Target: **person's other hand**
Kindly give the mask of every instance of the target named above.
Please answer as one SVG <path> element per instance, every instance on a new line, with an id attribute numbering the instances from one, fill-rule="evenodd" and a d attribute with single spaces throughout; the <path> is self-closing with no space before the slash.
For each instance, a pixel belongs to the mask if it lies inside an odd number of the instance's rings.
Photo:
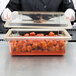
<path id="1" fill-rule="evenodd" d="M 3 21 L 6 21 L 11 18 L 12 12 L 11 13 L 10 9 L 6 8 L 3 12 L 1 16 L 1 17 Z"/>
<path id="2" fill-rule="evenodd" d="M 70 19 L 70 21 L 74 21 L 75 19 L 75 11 L 72 9 L 67 9 L 64 14 L 66 18 Z"/>

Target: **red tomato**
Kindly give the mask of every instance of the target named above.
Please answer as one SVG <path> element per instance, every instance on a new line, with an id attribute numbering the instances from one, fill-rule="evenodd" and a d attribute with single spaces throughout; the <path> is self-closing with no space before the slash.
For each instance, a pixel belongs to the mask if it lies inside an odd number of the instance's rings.
<path id="1" fill-rule="evenodd" d="M 47 44 L 49 41 L 48 39 L 45 40 Z"/>
<path id="2" fill-rule="evenodd" d="M 25 40 L 23 40 L 23 43 L 27 43 L 27 41 Z"/>
<path id="3" fill-rule="evenodd" d="M 20 37 L 22 37 L 22 35 L 17 36 Z"/>
<path id="4" fill-rule="evenodd" d="M 56 46 L 56 51 L 60 51 L 60 47 L 58 43 Z"/>
<path id="5" fill-rule="evenodd" d="M 35 32 L 31 32 L 30 35 L 31 36 L 35 36 Z"/>
<path id="6" fill-rule="evenodd" d="M 53 40 L 54 45 L 58 44 L 57 43 L 57 41 L 55 40 Z"/>
<path id="7" fill-rule="evenodd" d="M 17 41 L 15 40 L 16 41 L 12 41 L 13 45 L 17 45 Z"/>
<path id="8" fill-rule="evenodd" d="M 17 47 L 18 48 L 22 48 L 23 41 L 21 39 L 19 42 L 18 40 Z"/>
<path id="9" fill-rule="evenodd" d="M 45 49 L 47 49 L 47 45 L 46 42 L 43 42 L 42 48 Z"/>
<path id="10" fill-rule="evenodd" d="M 49 35 L 44 35 L 47 36 Z"/>
<path id="11" fill-rule="evenodd" d="M 23 36 L 29 36 L 29 34 L 27 33 Z"/>
<path id="12" fill-rule="evenodd" d="M 12 41 L 11 48 L 14 52 L 17 46 L 17 41 L 15 40 L 16 41 Z"/>
<path id="13" fill-rule="evenodd" d="M 32 45 L 32 48 L 36 49 L 38 47 L 38 43 L 34 42 Z"/>
<path id="14" fill-rule="evenodd" d="M 35 35 L 38 36 L 42 36 L 39 34 Z"/>
<path id="15" fill-rule="evenodd" d="M 12 45 L 11 44 L 12 48 L 16 48 L 17 45 Z"/>
<path id="16" fill-rule="evenodd" d="M 44 34 L 38 34 L 35 36 L 44 36 Z"/>
<path id="17" fill-rule="evenodd" d="M 65 44 L 66 43 L 62 40 L 59 41 L 60 46 L 64 46 Z"/>
<path id="18" fill-rule="evenodd" d="M 53 40 L 49 40 L 48 45 L 48 47 L 52 47 L 54 44 Z"/>
<path id="19" fill-rule="evenodd" d="M 61 46 L 61 50 L 65 50 L 65 46 Z"/>
<path id="20" fill-rule="evenodd" d="M 42 47 L 44 44 L 41 40 L 39 43 L 39 47 Z"/>
<path id="21" fill-rule="evenodd" d="M 22 44 L 17 44 L 17 48 L 22 48 Z"/>
<path id="22" fill-rule="evenodd" d="M 20 40 L 19 39 L 18 44 L 23 44 L 23 42 L 24 41 Z"/>
<path id="23" fill-rule="evenodd" d="M 33 44 L 33 40 L 29 39 L 28 42 L 28 44 Z"/>
<path id="24" fill-rule="evenodd" d="M 40 41 L 38 46 L 43 49 L 47 49 L 47 43 L 43 40 L 41 41 Z"/>
<path id="25" fill-rule="evenodd" d="M 50 47 L 48 48 L 50 52 L 51 51 L 55 51 L 55 49 L 56 51 L 55 46 Z"/>
<path id="26" fill-rule="evenodd" d="M 44 36 L 44 34 L 39 34 L 42 36 Z"/>
<path id="27" fill-rule="evenodd" d="M 25 50 L 26 52 L 26 47 L 25 46 L 23 47 L 22 48 L 23 53 Z"/>
<path id="28" fill-rule="evenodd" d="M 50 31 L 49 36 L 55 36 L 55 33 L 51 32 Z"/>
<path id="29" fill-rule="evenodd" d="M 26 43 L 23 43 L 23 47 L 26 47 Z"/>
<path id="30" fill-rule="evenodd" d="M 15 51 L 16 47 L 17 46 L 11 45 L 11 51 Z"/>
<path id="31" fill-rule="evenodd" d="M 32 48 L 29 44 L 29 46 L 27 46 L 28 53 L 29 52 L 33 49 Z"/>
<path id="32" fill-rule="evenodd" d="M 55 51 L 56 50 L 54 45 L 52 48 L 51 46 L 51 51 Z"/>
<path id="33" fill-rule="evenodd" d="M 16 48 L 16 52 L 20 52 L 20 49 L 18 48 Z"/>

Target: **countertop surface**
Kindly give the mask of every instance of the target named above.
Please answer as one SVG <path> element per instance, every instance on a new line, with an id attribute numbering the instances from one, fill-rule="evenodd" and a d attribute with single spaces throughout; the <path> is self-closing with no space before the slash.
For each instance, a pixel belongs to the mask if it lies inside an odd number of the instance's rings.
<path id="1" fill-rule="evenodd" d="M 9 47 L 7 42 L 5 41 L 0 41 L 0 76 L 75 76 L 76 74 L 76 43 L 74 42 L 69 42 L 67 45 L 66 54 L 63 56 L 11 56 L 9 53 Z"/>

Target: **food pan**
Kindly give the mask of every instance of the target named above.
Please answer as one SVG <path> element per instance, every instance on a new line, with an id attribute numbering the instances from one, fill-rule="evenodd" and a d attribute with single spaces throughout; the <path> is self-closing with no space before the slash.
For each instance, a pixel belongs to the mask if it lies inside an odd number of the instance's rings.
<path id="1" fill-rule="evenodd" d="M 4 37 L 4 39 L 8 42 L 9 46 L 10 54 L 13 55 L 64 55 L 66 51 L 69 51 L 67 50 L 66 49 L 68 40 L 69 40 L 73 39 L 71 37 L 66 30 L 62 29 L 10 29 Z"/>

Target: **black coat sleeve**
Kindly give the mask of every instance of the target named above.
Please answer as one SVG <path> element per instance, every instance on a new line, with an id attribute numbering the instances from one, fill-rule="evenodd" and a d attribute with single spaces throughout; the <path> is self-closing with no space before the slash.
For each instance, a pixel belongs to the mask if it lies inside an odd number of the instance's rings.
<path id="1" fill-rule="evenodd" d="M 12 11 L 20 11 L 21 9 L 20 0 L 10 0 L 10 1 L 6 7 L 7 8 L 8 8 Z"/>
<path id="2" fill-rule="evenodd" d="M 65 7 L 65 10 L 69 8 L 74 9 L 74 5 L 72 0 L 63 0 L 63 3 Z"/>
<path id="3" fill-rule="evenodd" d="M 72 0 L 62 0 L 62 2 L 59 7 L 59 11 L 63 11 L 64 12 L 69 8 L 73 9 L 74 10 L 75 10 L 74 5 Z"/>

